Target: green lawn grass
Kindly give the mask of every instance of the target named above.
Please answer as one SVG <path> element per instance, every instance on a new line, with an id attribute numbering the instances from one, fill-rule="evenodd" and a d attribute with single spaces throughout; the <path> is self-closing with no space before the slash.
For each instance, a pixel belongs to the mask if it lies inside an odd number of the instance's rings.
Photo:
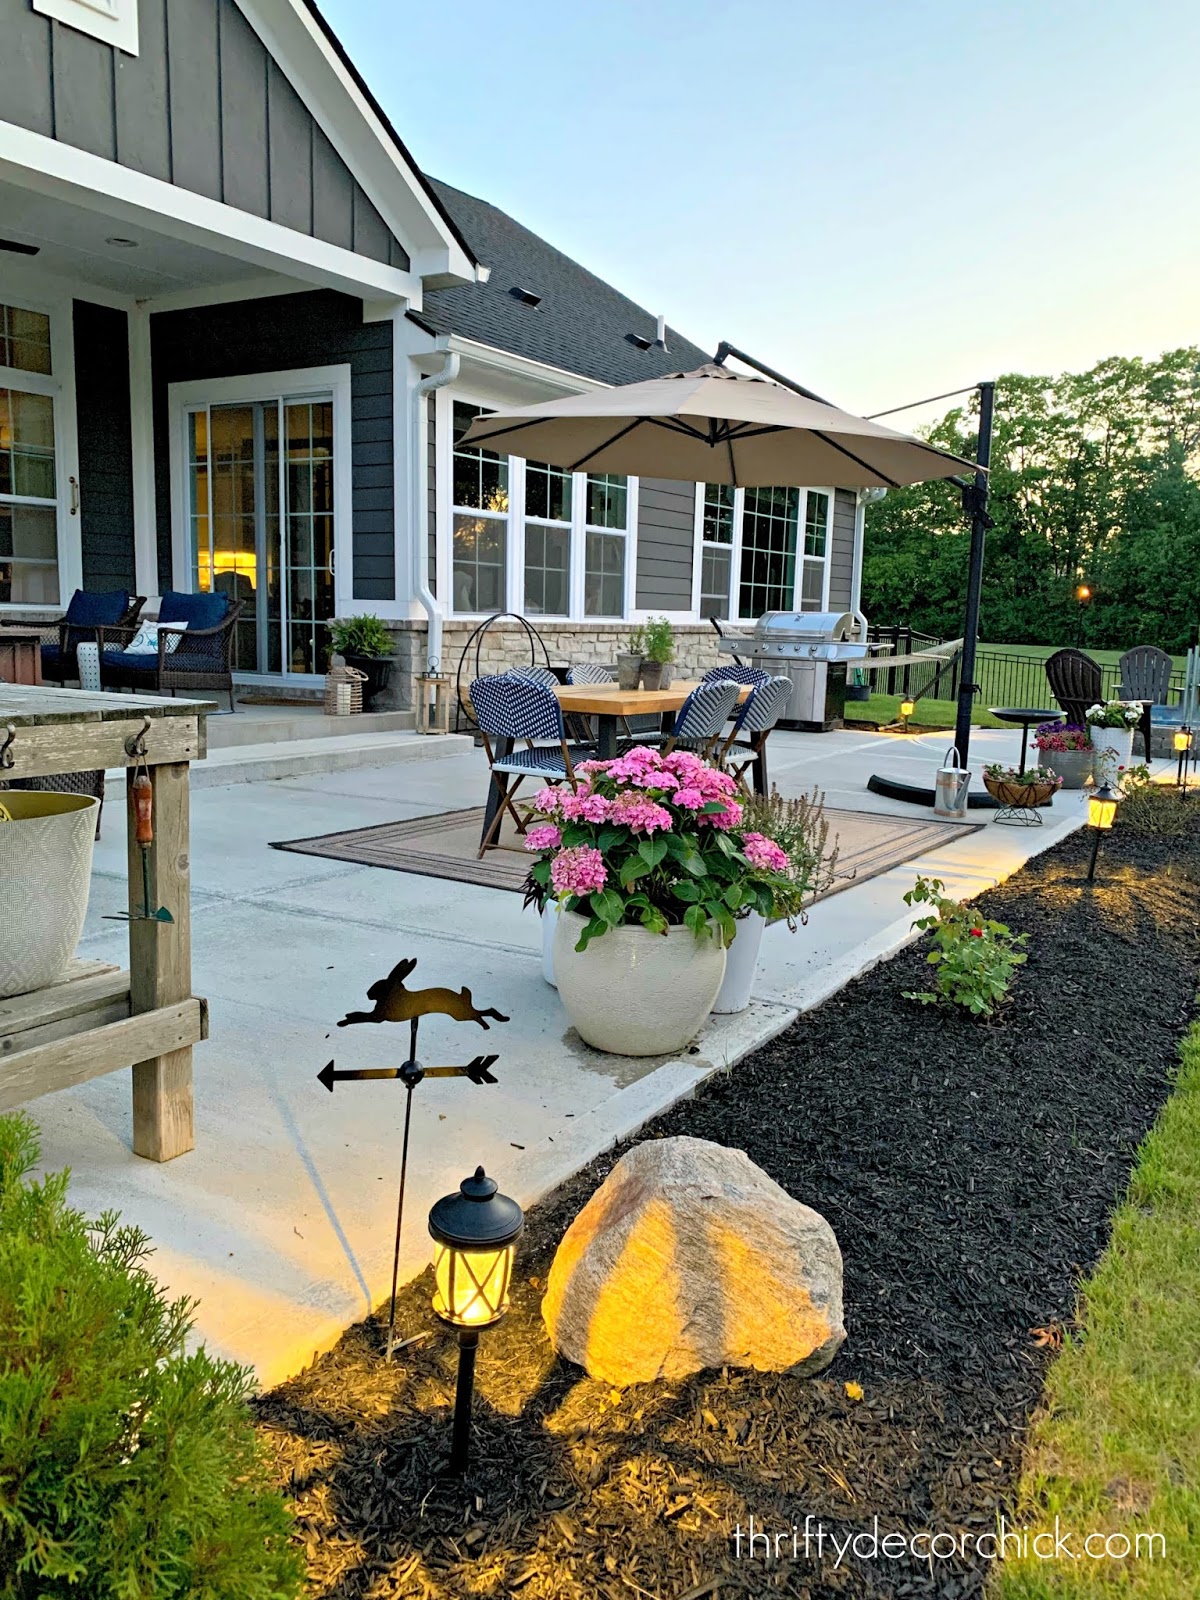
<path id="1" fill-rule="evenodd" d="M 865 701 L 847 701 L 844 712 L 845 721 L 849 723 L 860 721 L 882 726 L 898 720 L 901 697 L 875 694 Z M 957 709 L 955 701 L 924 698 L 918 701 L 912 723 L 913 729 L 953 729 L 956 723 Z M 971 726 L 994 728 L 1009 726 L 992 717 L 984 704 L 977 702 Z"/>
<path id="2" fill-rule="evenodd" d="M 1194 1027 L 1184 1045 L 1176 1089 L 1143 1145 L 1125 1200 L 1114 1216 L 1110 1246 L 1081 1294 L 1080 1332 L 1070 1338 L 1048 1375 L 1046 1413 L 1033 1427 L 1015 1522 L 1021 1527 L 1052 1526 L 1056 1515 L 1062 1528 L 1127 1536 L 1163 1534 L 1166 1549 L 1159 1559 L 1006 1561 L 996 1571 L 995 1600 L 1073 1600 L 1128 1596 L 1130 1600 L 1193 1600 L 1200 1592 L 1200 1027 Z"/>

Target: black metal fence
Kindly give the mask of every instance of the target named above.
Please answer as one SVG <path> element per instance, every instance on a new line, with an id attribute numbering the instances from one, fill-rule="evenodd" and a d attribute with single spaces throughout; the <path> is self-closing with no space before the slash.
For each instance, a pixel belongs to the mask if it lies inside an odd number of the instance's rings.
<path id="1" fill-rule="evenodd" d="M 1045 657 L 984 648 L 977 650 L 975 680 L 981 687 L 975 698 L 975 706 L 1052 707 L 1056 704 L 1050 690 L 1045 671 Z M 940 701 L 957 699 L 961 679 L 960 660 L 956 657 L 946 671 L 939 661 L 915 663 L 884 672 L 871 673 L 867 679 L 875 693 L 917 699 L 928 696 Z M 945 643 L 941 639 L 904 627 L 871 627 L 869 637 L 872 643 L 890 643 L 894 655 L 899 656 Z M 1101 663 L 1103 698 L 1118 698 L 1121 674 L 1116 663 Z M 1171 690 L 1182 693 L 1185 673 L 1176 669 L 1171 678 Z"/>

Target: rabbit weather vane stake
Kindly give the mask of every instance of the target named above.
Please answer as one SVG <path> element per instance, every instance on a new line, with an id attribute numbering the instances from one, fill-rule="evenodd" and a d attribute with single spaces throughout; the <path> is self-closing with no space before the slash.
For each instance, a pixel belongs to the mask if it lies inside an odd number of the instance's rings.
<path id="1" fill-rule="evenodd" d="M 405 1110 L 387 1342 L 385 1359 L 390 1360 L 394 1348 L 397 1287 L 406 1180 L 413 1091 L 424 1079 L 464 1077 L 479 1085 L 498 1082 L 491 1070 L 498 1058 L 496 1054 L 477 1055 L 465 1065 L 425 1066 L 417 1058 L 418 1028 L 421 1017 L 442 1014 L 456 1021 L 474 1022 L 487 1031 L 490 1021 L 506 1022 L 510 1019 L 492 1007 L 477 1007 L 468 988 L 455 991 L 445 986 L 411 990 L 404 985 L 417 966 L 416 959 L 401 960 L 388 975 L 372 984 L 366 994 L 374 1003 L 372 1011 L 351 1011 L 336 1024 L 340 1027 L 365 1023 L 408 1022 L 410 1026 L 409 1058 L 397 1068 L 337 1069 L 331 1059 L 318 1075 L 318 1080 L 332 1093 L 336 1082 L 351 1080 L 397 1080 L 407 1090 Z"/>

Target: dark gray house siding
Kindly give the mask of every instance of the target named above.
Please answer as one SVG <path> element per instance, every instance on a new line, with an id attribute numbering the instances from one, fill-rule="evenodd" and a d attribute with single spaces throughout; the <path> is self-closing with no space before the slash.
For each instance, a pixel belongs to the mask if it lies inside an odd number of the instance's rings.
<path id="1" fill-rule="evenodd" d="M 638 608 L 678 611 L 692 609 L 693 554 L 695 535 L 695 484 L 643 477 L 639 482 L 635 604 Z"/>
<path id="2" fill-rule="evenodd" d="M 834 498 L 830 555 L 829 604 L 831 611 L 842 611 L 850 609 L 854 538 L 857 498 L 854 492 L 838 488 Z"/>
<path id="3" fill-rule="evenodd" d="M 0 0 L 0 118 L 93 154 L 378 261 L 407 270 L 409 258 L 232 0 L 139 0 L 139 54 L 134 57 L 32 10 L 31 0 Z"/>
<path id="4" fill-rule="evenodd" d="M 391 321 L 363 323 L 361 301 L 329 290 L 306 293 L 152 315 L 151 320 L 158 555 L 161 586 L 170 587 L 171 551 L 168 387 L 171 383 L 346 363 L 351 366 L 353 580 L 356 599 L 395 599 L 393 439 L 393 361 Z"/>
<path id="5" fill-rule="evenodd" d="M 72 308 L 80 483 L 79 508 L 84 587 L 91 591 L 135 587 L 132 475 L 132 453 L 127 315 L 122 311 L 77 300 Z"/>

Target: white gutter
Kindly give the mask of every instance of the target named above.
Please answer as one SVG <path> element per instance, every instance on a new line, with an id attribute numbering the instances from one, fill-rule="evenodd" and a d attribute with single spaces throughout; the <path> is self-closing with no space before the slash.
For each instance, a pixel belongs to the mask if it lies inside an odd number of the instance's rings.
<path id="1" fill-rule="evenodd" d="M 428 621 L 427 644 L 427 671 L 432 674 L 439 671 L 442 634 L 442 616 L 436 599 L 429 587 L 427 497 L 427 472 L 423 461 L 422 432 L 426 396 L 453 381 L 460 374 L 460 355 L 456 352 L 446 350 L 444 365 L 439 372 L 424 377 L 414 386 L 411 418 L 410 463 L 412 518 L 413 579 L 416 596 L 426 612 Z"/>

